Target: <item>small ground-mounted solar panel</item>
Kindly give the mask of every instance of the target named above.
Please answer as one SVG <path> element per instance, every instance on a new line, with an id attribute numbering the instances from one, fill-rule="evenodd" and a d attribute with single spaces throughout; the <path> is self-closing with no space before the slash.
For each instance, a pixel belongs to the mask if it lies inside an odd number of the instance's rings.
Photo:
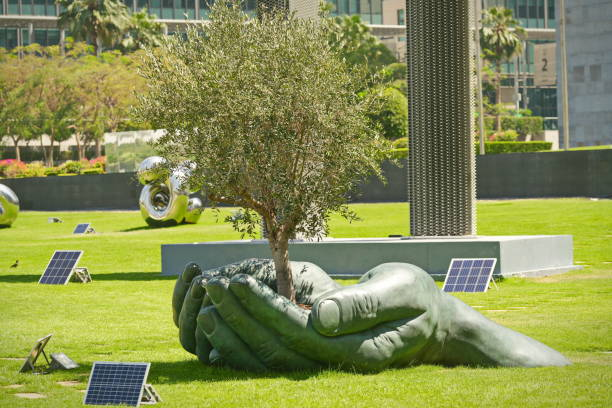
<path id="1" fill-rule="evenodd" d="M 79 223 L 75 228 L 73 232 L 73 234 L 85 234 L 91 232 L 92 230 L 90 226 L 90 223 Z"/>
<path id="2" fill-rule="evenodd" d="M 39 281 L 40 284 L 47 284 L 64 285 L 68 283 L 79 260 L 83 252 L 84 251 L 74 251 L 56 250 Z"/>
<path id="3" fill-rule="evenodd" d="M 497 260 L 496 258 L 453 258 L 450 263 L 442 291 L 449 292 L 486 292 L 488 288 Z"/>
<path id="4" fill-rule="evenodd" d="M 143 391 L 149 371 L 150 363 L 94 362 L 90 376 L 85 398 L 83 404 L 90 405 L 118 405 L 123 404 L 131 406 L 139 406 L 143 395 Z"/>
<path id="5" fill-rule="evenodd" d="M 37 370 L 35 366 L 38 357 L 42 354 L 49 365 L 47 357 L 44 351 L 44 349 L 47 344 L 52 336 L 52 334 L 50 334 L 38 340 L 26 358 L 23 365 L 20 370 L 21 373 L 32 371 L 36 372 Z"/>

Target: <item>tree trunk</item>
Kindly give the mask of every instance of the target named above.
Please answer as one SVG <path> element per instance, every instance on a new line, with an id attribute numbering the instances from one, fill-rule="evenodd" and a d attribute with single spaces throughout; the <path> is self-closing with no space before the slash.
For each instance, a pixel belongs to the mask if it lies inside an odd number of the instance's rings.
<path id="1" fill-rule="evenodd" d="M 96 35 L 94 38 L 94 42 L 95 46 L 96 56 L 99 57 L 101 56 L 102 48 L 102 42 L 100 37 Z"/>
<path id="2" fill-rule="evenodd" d="M 80 140 L 80 132 L 76 132 L 75 135 L 74 135 L 77 146 L 77 151 L 78 159 L 80 162 L 83 158 L 83 154 L 82 147 Z"/>
<path id="3" fill-rule="evenodd" d="M 499 62 L 496 67 L 497 79 L 496 83 L 497 87 L 496 92 L 496 132 L 502 132 L 501 119 L 501 111 L 500 113 L 501 105 L 501 82 L 502 78 L 501 69 L 501 63 Z"/>
<path id="4" fill-rule="evenodd" d="M 290 262 L 289 261 L 288 238 L 277 238 L 270 235 L 268 239 L 271 250 L 276 272 L 277 284 L 278 293 L 294 303 L 296 302 L 296 295 L 293 280 Z"/>
<path id="5" fill-rule="evenodd" d="M 18 144 L 20 139 L 12 137 L 13 143 L 14 143 L 16 160 L 19 161 L 21 161 L 20 152 L 20 148 Z"/>
<path id="6" fill-rule="evenodd" d="M 54 165 L 54 154 L 53 150 L 54 144 L 54 137 L 50 135 L 49 137 L 50 139 L 50 148 L 48 157 L 49 161 L 49 164 L 52 168 Z"/>
<path id="7" fill-rule="evenodd" d="M 47 150 L 46 149 L 43 142 L 43 135 L 41 135 L 40 138 L 40 142 L 41 150 L 42 150 L 45 163 L 46 166 L 50 166 L 48 158 Z"/>
<path id="8" fill-rule="evenodd" d="M 99 138 L 96 138 L 96 157 L 100 157 L 102 155 L 101 150 L 101 143 Z"/>

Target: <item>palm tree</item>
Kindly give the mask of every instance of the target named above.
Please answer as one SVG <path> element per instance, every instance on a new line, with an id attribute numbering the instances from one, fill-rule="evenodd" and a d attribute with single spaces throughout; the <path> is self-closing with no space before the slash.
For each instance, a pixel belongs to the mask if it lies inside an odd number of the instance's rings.
<path id="1" fill-rule="evenodd" d="M 97 57 L 101 55 L 103 46 L 111 47 L 118 42 L 129 27 L 131 22 L 128 10 L 125 4 L 119 0 L 58 0 L 58 4 L 65 9 L 60 13 L 58 23 L 59 27 L 69 29 L 72 33 L 76 40 L 88 40 L 94 45 Z"/>
<path id="2" fill-rule="evenodd" d="M 121 42 L 121 48 L 125 51 L 129 51 L 137 49 L 142 49 L 148 47 L 157 47 L 161 44 L 165 28 L 165 24 L 157 22 L 155 15 L 149 15 L 146 9 L 143 9 L 139 12 L 133 13 L 130 18 L 130 26 L 125 37 Z"/>
<path id="3" fill-rule="evenodd" d="M 517 20 L 513 18 L 512 11 L 509 9 L 501 7 L 496 7 L 483 11 L 483 15 L 480 33 L 480 38 L 481 48 L 484 54 L 484 58 L 495 65 L 496 79 L 496 104 L 497 108 L 496 117 L 496 128 L 499 133 L 501 130 L 501 115 L 499 111 L 499 107 L 501 103 L 501 93 L 502 63 L 506 62 L 519 55 L 523 52 L 523 41 L 526 37 L 526 33 Z"/>

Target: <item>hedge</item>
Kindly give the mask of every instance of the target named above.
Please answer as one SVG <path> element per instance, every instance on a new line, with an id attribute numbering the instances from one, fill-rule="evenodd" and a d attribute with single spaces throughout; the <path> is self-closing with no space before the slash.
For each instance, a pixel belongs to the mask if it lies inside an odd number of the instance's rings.
<path id="1" fill-rule="evenodd" d="M 502 116 L 501 118 L 503 130 L 514 130 L 518 133 L 520 138 L 524 139 L 528 135 L 537 135 L 544 131 L 543 118 L 538 116 L 519 117 L 517 116 Z M 495 117 L 485 117 L 485 128 L 488 133 L 493 132 L 495 128 Z"/>
<path id="2" fill-rule="evenodd" d="M 485 142 L 485 154 L 518 153 L 548 151 L 552 148 L 552 142 L 534 141 L 536 142 Z M 406 159 L 408 156 L 408 148 L 397 148 L 389 151 L 389 157 L 395 159 Z M 479 152 L 479 143 L 475 143 L 475 151 L 477 155 Z"/>
<path id="3" fill-rule="evenodd" d="M 485 153 L 488 154 L 515 153 L 536 152 L 541 151 L 549 151 L 552 146 L 552 142 L 536 141 L 532 142 L 485 142 Z M 475 151 L 477 155 L 479 152 L 479 143 L 475 142 Z"/>

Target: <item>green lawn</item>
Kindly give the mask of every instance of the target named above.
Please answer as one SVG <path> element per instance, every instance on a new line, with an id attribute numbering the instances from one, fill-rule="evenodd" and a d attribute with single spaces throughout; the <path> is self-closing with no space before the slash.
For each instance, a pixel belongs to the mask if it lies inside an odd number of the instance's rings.
<path id="1" fill-rule="evenodd" d="M 81 407 L 88 376 L 93 361 L 151 361 L 149 380 L 163 397 L 162 407 L 340 407 L 519 406 L 557 406 L 612 407 L 612 200 L 561 199 L 555 200 L 486 201 L 478 203 L 478 232 L 483 235 L 520 234 L 574 234 L 575 260 L 586 268 L 566 274 L 536 279 L 506 279 L 486 294 L 462 294 L 458 296 L 492 319 L 535 338 L 561 351 L 575 363 L 570 367 L 525 369 L 485 369 L 424 366 L 367 375 L 328 371 L 312 373 L 257 375 L 225 369 L 205 368 L 180 347 L 172 320 L 170 302 L 174 278 L 160 277 L 160 244 L 231 239 L 240 238 L 228 225 L 216 221 L 214 214 L 206 210 L 199 224 L 162 229 L 147 229 L 138 212 L 87 212 L 58 213 L 22 212 L 12 228 L 0 230 L 0 407 Z M 406 204 L 353 205 L 364 221 L 348 224 L 334 217 L 330 234 L 335 237 L 384 236 L 408 232 L 408 209 Z M 35 284 L 54 249 L 83 249 L 85 253 L 80 264 L 89 268 L 95 282 L 54 287 Z M 17 374 L 23 359 L 37 338 L 54 333 L 46 352 L 63 352 L 82 365 L 78 370 L 41 376 Z M 77 222 L 91 222 L 98 233 L 90 236 L 74 236 L 70 233 Z M 31 400 L 16 397 L 15 393 L 41 393 L 47 398 Z M 48 215 L 63 218 L 63 224 L 47 224 Z M 79 382 L 70 388 L 57 383 L 68 380 Z M 7 268 L 17 259 L 21 260 L 18 269 Z"/>

